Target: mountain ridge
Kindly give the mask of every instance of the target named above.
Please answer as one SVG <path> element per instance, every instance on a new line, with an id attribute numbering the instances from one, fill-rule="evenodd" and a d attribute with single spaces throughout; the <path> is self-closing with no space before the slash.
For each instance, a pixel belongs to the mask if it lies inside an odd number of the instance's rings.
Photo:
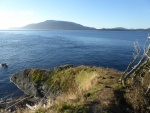
<path id="1" fill-rule="evenodd" d="M 72 22 L 64 21 L 49 20 L 48 20 L 41 22 L 37 23 L 29 24 L 20 28 L 21 29 L 28 29 L 32 30 L 33 29 L 37 30 L 40 29 L 44 29 L 47 30 L 45 29 L 52 30 L 92 30 L 96 29 L 96 28 L 84 26 L 83 25 Z"/>
<path id="2" fill-rule="evenodd" d="M 137 29 L 121 27 L 107 28 L 100 28 L 100 29 L 92 27 L 85 26 L 77 23 L 68 21 L 54 20 L 47 20 L 45 21 L 36 23 L 32 23 L 24 26 L 22 27 L 16 28 L 12 28 L 9 30 L 101 30 L 110 31 L 108 30 L 113 31 L 150 31 L 150 28 L 145 28 L 147 29 L 141 28 L 137 28 Z"/>

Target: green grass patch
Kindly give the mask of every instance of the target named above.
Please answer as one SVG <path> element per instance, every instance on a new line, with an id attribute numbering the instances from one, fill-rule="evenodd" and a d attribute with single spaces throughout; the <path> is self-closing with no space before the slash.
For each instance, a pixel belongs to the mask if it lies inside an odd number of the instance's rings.
<path id="1" fill-rule="evenodd" d="M 62 113 L 66 112 L 64 113 L 71 113 L 69 112 L 70 110 L 71 108 L 72 110 L 72 106 L 69 104 L 65 103 L 62 105 L 58 106 L 57 111 L 60 112 L 64 112 Z M 68 112 L 67 112 L 67 111 L 68 111 Z"/>
<path id="2" fill-rule="evenodd" d="M 114 83 L 114 89 L 117 90 L 122 90 L 123 88 L 124 87 L 120 84 L 116 83 L 115 85 Z"/>
<path id="3" fill-rule="evenodd" d="M 81 105 L 74 105 L 68 104 L 64 104 L 62 105 L 57 108 L 57 112 L 60 113 L 88 113 L 89 111 L 89 107 Z"/>
<path id="4" fill-rule="evenodd" d="M 89 90 L 88 94 L 89 93 L 92 95 L 96 93 L 102 89 L 104 85 L 102 84 L 98 84 L 90 90 Z"/>
<path id="5" fill-rule="evenodd" d="M 34 112 L 36 113 L 47 113 L 47 110 L 43 108 L 39 108 L 39 109 Z"/>
<path id="6" fill-rule="evenodd" d="M 34 82 L 37 83 L 43 81 L 45 81 L 51 73 L 51 71 L 39 70 L 41 69 L 33 70 L 35 69 L 31 70 L 30 74 L 28 75 L 31 76 Z"/>
<path id="7" fill-rule="evenodd" d="M 76 105 L 78 106 L 75 106 L 72 112 L 73 113 L 88 113 L 89 111 L 89 107 L 81 105 Z"/>
<path id="8" fill-rule="evenodd" d="M 60 71 L 55 71 L 53 72 L 51 77 L 47 80 L 47 84 L 54 89 L 56 90 L 60 89 L 58 90 L 67 91 L 74 83 L 75 85 L 75 76 L 77 72 L 76 72 L 74 68 L 70 68 L 72 69 L 68 69 Z"/>
<path id="9" fill-rule="evenodd" d="M 99 91 L 101 89 L 93 89 L 88 92 L 92 95 Z"/>

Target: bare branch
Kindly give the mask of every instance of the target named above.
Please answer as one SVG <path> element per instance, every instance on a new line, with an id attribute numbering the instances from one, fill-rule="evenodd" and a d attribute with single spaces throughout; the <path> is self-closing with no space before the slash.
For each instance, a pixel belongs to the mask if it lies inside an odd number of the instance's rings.
<path id="1" fill-rule="evenodd" d="M 124 77 L 128 71 L 136 61 L 138 58 L 140 54 L 140 48 L 137 40 L 135 43 L 134 41 L 134 44 L 135 52 L 133 53 L 134 57 L 133 55 L 134 58 L 132 62 L 130 62 L 128 66 L 124 72 L 121 78 L 121 82 L 124 78 Z"/>
<path id="2" fill-rule="evenodd" d="M 138 64 L 133 67 L 133 69 L 128 72 L 128 71 L 130 68 L 135 62 L 138 58 L 140 54 L 140 48 L 137 41 L 135 42 L 134 43 L 135 50 L 134 54 L 134 58 L 132 62 L 129 64 L 127 68 L 123 74 L 121 78 L 121 82 L 124 86 L 125 85 L 126 79 L 130 77 L 134 72 L 135 74 L 133 76 L 134 80 L 136 78 L 137 74 L 144 65 L 148 62 L 150 58 L 149 53 L 150 55 L 150 44 L 146 50 L 146 45 L 148 42 L 149 38 L 148 37 L 144 45 L 144 53 L 141 59 L 138 63 Z"/>
<path id="3" fill-rule="evenodd" d="M 149 39 L 147 38 L 146 43 L 145 41 L 143 48 L 145 54 L 147 50 L 146 47 L 147 44 Z"/>
<path id="4" fill-rule="evenodd" d="M 150 91 L 150 84 L 149 84 L 148 88 L 145 94 L 145 95 L 149 95 L 148 94 Z"/>

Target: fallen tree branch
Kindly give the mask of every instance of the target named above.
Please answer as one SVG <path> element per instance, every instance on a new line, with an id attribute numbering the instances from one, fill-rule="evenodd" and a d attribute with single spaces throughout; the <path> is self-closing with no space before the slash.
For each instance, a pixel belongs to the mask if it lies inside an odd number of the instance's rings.
<path id="1" fill-rule="evenodd" d="M 126 74 L 128 71 L 136 61 L 138 58 L 140 54 L 140 49 L 138 43 L 139 42 L 134 42 L 135 53 L 134 51 L 133 55 L 134 53 L 134 58 L 132 62 L 130 62 L 123 74 L 120 80 L 121 80 L 121 83 L 123 81 L 125 76 L 126 76 Z"/>
<path id="2" fill-rule="evenodd" d="M 135 78 L 137 75 L 137 74 L 139 71 L 143 66 L 144 65 L 148 62 L 150 58 L 148 54 L 150 54 L 150 45 L 149 45 L 147 50 L 145 49 L 143 50 L 146 50 L 143 55 L 143 56 L 139 62 L 138 63 L 138 64 L 133 67 L 133 69 L 128 72 L 126 72 L 130 69 L 128 68 L 132 66 L 130 65 L 134 65 L 133 64 L 138 57 L 139 56 L 139 52 L 137 52 L 137 53 L 134 59 L 128 66 L 126 70 L 122 76 L 121 79 L 122 86 L 123 84 L 125 87 L 126 81 L 133 73 L 135 73 L 133 77 L 134 80 Z M 146 40 L 144 47 L 145 45 L 146 47 L 146 45 L 148 41 Z M 137 48 L 139 47 L 137 46 L 134 47 Z M 135 50 L 137 51 L 139 50 L 137 49 Z"/>

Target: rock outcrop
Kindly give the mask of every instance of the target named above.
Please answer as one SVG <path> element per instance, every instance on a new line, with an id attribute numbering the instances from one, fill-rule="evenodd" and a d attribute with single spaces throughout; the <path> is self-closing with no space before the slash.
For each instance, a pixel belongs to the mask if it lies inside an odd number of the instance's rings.
<path id="1" fill-rule="evenodd" d="M 23 71 L 15 74 L 9 79 L 16 85 L 17 85 L 18 88 L 22 90 L 25 94 L 38 97 L 43 97 L 48 90 L 48 86 L 45 82 L 49 75 L 50 76 L 52 72 L 53 71 L 48 70 L 34 69 L 26 69 Z"/>
<path id="2" fill-rule="evenodd" d="M 52 88 L 54 83 L 53 83 L 54 81 L 51 82 L 51 79 L 50 79 L 52 76 L 60 71 L 73 67 L 75 66 L 71 65 L 63 65 L 65 66 L 61 66 L 54 68 L 54 71 L 49 70 L 35 69 L 31 68 L 29 69 L 25 69 L 24 71 L 14 74 L 10 79 L 14 84 L 26 94 L 32 96 L 40 98 L 44 97 L 47 92 L 49 94 L 47 94 L 49 97 L 46 98 L 51 98 L 55 97 L 58 93 L 60 89 L 59 88 L 55 89 L 57 88 Z"/>
<path id="3" fill-rule="evenodd" d="M 55 113 L 56 112 L 61 113 L 70 111 L 70 113 L 73 112 L 91 113 L 110 112 L 120 113 L 121 112 L 134 112 L 138 111 L 142 113 L 149 113 L 147 105 L 149 105 L 149 95 L 146 96 L 144 95 L 145 91 L 144 89 L 148 86 L 150 78 L 150 73 L 146 73 L 143 79 L 144 81 L 142 85 L 135 83 L 133 86 L 131 82 L 129 82 L 127 89 L 117 82 L 123 73 L 113 69 L 97 67 L 85 66 L 79 66 L 75 67 L 71 65 L 67 65 L 63 66 L 55 67 L 54 71 L 37 69 L 27 69 L 12 76 L 10 80 L 14 83 L 23 91 L 28 95 L 40 98 L 35 98 L 39 102 L 44 101 L 42 102 L 48 101 L 52 99 L 52 104 L 48 107 L 44 108 L 43 106 L 35 112 L 41 111 L 42 113 L 41 108 L 43 108 L 43 112 L 47 111 L 47 113 L 51 112 Z M 46 94 L 46 100 L 40 97 L 45 97 Z"/>
<path id="4" fill-rule="evenodd" d="M 70 68 L 74 67 L 74 65 L 68 64 L 67 65 L 55 67 L 54 70 L 55 71 L 60 71 Z"/>

